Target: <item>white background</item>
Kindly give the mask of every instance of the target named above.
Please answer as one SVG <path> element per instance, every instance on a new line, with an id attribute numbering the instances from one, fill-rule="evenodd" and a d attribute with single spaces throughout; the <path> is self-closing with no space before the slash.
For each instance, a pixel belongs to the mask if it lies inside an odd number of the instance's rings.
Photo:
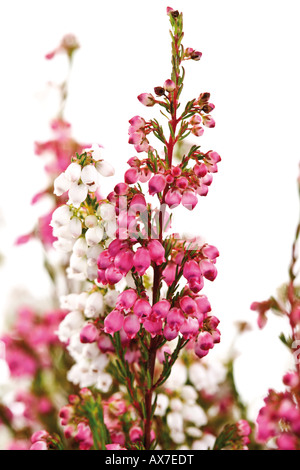
<path id="1" fill-rule="evenodd" d="M 76 55 L 71 79 L 66 117 L 72 123 L 74 136 L 80 141 L 100 143 L 105 146 L 108 159 L 118 168 L 113 182 L 119 181 L 127 167 L 125 162 L 135 154 L 132 146 L 128 145 L 128 119 L 137 114 L 149 118 L 153 117 L 153 108 L 144 108 L 135 97 L 142 92 L 150 92 L 170 77 L 170 40 L 166 6 L 183 11 L 185 36 L 183 44 L 203 52 L 202 61 L 186 63 L 186 82 L 181 101 L 197 97 L 201 92 L 209 91 L 216 108 L 213 113 L 216 123 L 215 129 L 206 129 L 204 137 L 195 140 L 206 150 L 213 149 L 221 155 L 222 161 L 207 198 L 202 198 L 194 213 L 178 210 L 177 215 L 177 228 L 199 234 L 220 249 L 217 280 L 206 289 L 215 313 L 221 319 L 222 342 L 212 354 L 225 355 L 233 337 L 235 320 L 245 320 L 251 323 L 253 330 L 238 341 L 239 356 L 236 365 L 237 383 L 242 395 L 255 412 L 269 387 L 281 387 L 281 377 L 288 364 L 288 357 L 277 336 L 287 326 L 278 319 L 272 319 L 264 331 L 257 331 L 255 313 L 250 311 L 251 301 L 267 299 L 287 278 L 287 270 L 299 211 L 297 189 L 299 153 L 300 57 L 299 0 L 253 0 L 174 0 L 173 4 L 163 0 L 140 1 L 64 0 L 18 0 L 11 2 L 1 2 L 0 54 L 1 64 L 0 84 L 1 164 L 0 202 L 3 224 L 0 228 L 0 251 L 6 256 L 1 272 L 1 305 L 3 314 L 11 311 L 9 295 L 14 288 L 27 288 L 39 298 L 47 294 L 50 285 L 42 271 L 41 256 L 37 243 L 15 249 L 13 242 L 17 236 L 30 231 L 37 216 L 43 213 L 42 206 L 30 207 L 30 198 L 46 184 L 42 162 L 33 152 L 33 143 L 50 137 L 48 123 L 57 111 L 57 93 L 47 82 L 61 82 L 65 76 L 66 64 L 61 56 L 46 62 L 44 55 L 55 48 L 66 33 L 74 33 L 82 46 Z"/>

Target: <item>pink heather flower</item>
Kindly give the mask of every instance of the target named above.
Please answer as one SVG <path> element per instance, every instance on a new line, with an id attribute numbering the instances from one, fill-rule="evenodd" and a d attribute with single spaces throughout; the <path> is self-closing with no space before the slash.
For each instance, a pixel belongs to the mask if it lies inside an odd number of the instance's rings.
<path id="1" fill-rule="evenodd" d="M 219 257 L 219 252 L 218 250 L 215 246 L 211 245 L 204 245 L 201 250 L 203 255 L 211 260 L 213 260 Z"/>
<path id="2" fill-rule="evenodd" d="M 123 326 L 124 320 L 124 316 L 117 310 L 112 310 L 105 319 L 104 322 L 104 332 L 108 334 L 112 334 L 118 331 L 120 331 Z"/>
<path id="3" fill-rule="evenodd" d="M 164 345 L 158 349 L 157 354 L 157 358 L 158 360 L 161 364 L 165 362 L 165 354 L 169 355 L 170 356 L 172 354 L 169 346 L 165 344 L 166 345 Z"/>
<path id="4" fill-rule="evenodd" d="M 203 116 L 203 123 L 206 127 L 210 128 L 214 128 L 215 126 L 215 122 L 213 118 L 209 115 L 205 115 L 207 116 Z"/>
<path id="5" fill-rule="evenodd" d="M 270 311 L 271 305 L 271 300 L 266 300 L 268 301 L 257 302 L 253 302 L 250 307 L 251 310 L 258 312 L 258 320 L 257 318 L 258 327 L 261 329 L 265 326 L 267 322 L 267 318 L 266 314 L 269 309 Z"/>
<path id="6" fill-rule="evenodd" d="M 200 178 L 204 177 L 207 174 L 208 170 L 206 165 L 204 165 L 206 164 L 202 162 L 198 164 L 196 164 L 194 165 L 193 170 L 196 176 Z"/>
<path id="7" fill-rule="evenodd" d="M 124 249 L 126 250 L 121 250 L 116 256 L 114 260 L 114 264 L 117 269 L 124 275 L 125 275 L 132 269 L 134 262 L 133 264 L 134 255 L 133 251 Z"/>
<path id="8" fill-rule="evenodd" d="M 149 302 L 145 299 L 138 299 L 135 303 L 133 307 L 133 311 L 136 316 L 141 319 L 143 319 L 149 316 L 152 310 L 152 308 Z"/>
<path id="9" fill-rule="evenodd" d="M 148 250 L 144 248 L 138 248 L 134 256 L 133 260 L 134 266 L 139 275 L 142 276 L 144 275 L 146 271 L 149 267 L 151 263 L 151 258 Z"/>
<path id="10" fill-rule="evenodd" d="M 187 280 L 188 281 L 192 278 L 200 278 L 202 274 L 198 263 L 194 260 L 189 260 L 184 264 L 183 271 L 183 275 Z"/>
<path id="11" fill-rule="evenodd" d="M 165 200 L 166 204 L 173 209 L 180 205 L 182 199 L 182 195 L 181 194 L 178 190 L 171 189 L 166 193 Z"/>
<path id="12" fill-rule="evenodd" d="M 137 294 L 135 290 L 131 288 L 127 289 L 120 294 L 119 295 L 117 300 L 116 305 L 119 308 L 129 309 L 132 308 L 135 303 L 137 299 Z"/>
<path id="13" fill-rule="evenodd" d="M 183 311 L 184 313 L 189 314 L 187 315 L 194 314 L 197 310 L 197 304 L 191 297 L 186 295 L 187 296 L 183 296 L 180 300 L 180 307 Z"/>
<path id="14" fill-rule="evenodd" d="M 37 450 L 39 451 L 44 450 L 48 450 L 48 449 L 47 445 L 45 441 L 37 441 L 31 445 L 30 450 Z"/>
<path id="15" fill-rule="evenodd" d="M 173 262 L 169 262 L 165 268 L 162 272 L 162 276 L 167 285 L 170 286 L 175 280 L 177 265 Z"/>
<path id="16" fill-rule="evenodd" d="M 151 337 L 155 337 L 157 335 L 161 334 L 162 330 L 162 321 L 161 319 L 157 319 L 153 320 L 149 318 L 147 318 L 143 323 L 144 328 L 150 333 Z"/>
<path id="17" fill-rule="evenodd" d="M 120 250 L 121 250 L 125 243 L 118 239 L 116 239 L 112 241 L 108 247 L 108 251 L 111 256 L 114 257 L 115 257 Z"/>
<path id="18" fill-rule="evenodd" d="M 126 316 L 124 320 L 123 328 L 129 339 L 133 339 L 136 335 L 138 332 L 140 328 L 140 323 L 138 318 L 135 314 L 131 314 L 127 316 Z"/>
<path id="19" fill-rule="evenodd" d="M 32 443 L 36 443 L 34 442 L 40 441 L 47 438 L 49 435 L 48 431 L 44 430 L 39 430 L 32 434 L 32 435 L 30 439 Z"/>
<path id="20" fill-rule="evenodd" d="M 177 337 L 178 335 L 178 329 L 174 328 L 171 328 L 170 325 L 166 324 L 163 330 L 163 334 L 166 339 L 166 340 L 171 341 Z"/>
<path id="21" fill-rule="evenodd" d="M 123 447 L 119 444 L 108 444 L 104 447 L 106 447 L 106 450 L 128 450 L 124 447 Z"/>
<path id="22" fill-rule="evenodd" d="M 146 123 L 146 122 L 142 117 L 138 116 L 135 116 L 129 120 L 129 124 L 131 125 L 132 129 L 133 130 L 137 130 L 142 128 L 145 127 Z"/>
<path id="23" fill-rule="evenodd" d="M 182 311 L 178 308 L 171 308 L 168 313 L 167 316 L 167 323 L 171 329 L 175 329 L 178 331 L 180 327 L 184 322 L 185 317 L 184 316 Z"/>
<path id="24" fill-rule="evenodd" d="M 245 420 L 242 419 L 237 422 L 237 428 L 239 436 L 249 436 L 251 433 L 251 428 L 249 424 L 246 420 Z"/>
<path id="25" fill-rule="evenodd" d="M 170 79 L 168 79 L 164 82 L 164 86 L 163 86 L 165 90 L 169 92 L 173 92 L 175 90 L 176 86 L 174 82 Z"/>
<path id="26" fill-rule="evenodd" d="M 192 134 L 193 134 L 198 137 L 202 136 L 204 134 L 204 130 L 203 127 L 199 126 L 193 126 L 191 130 Z"/>
<path id="27" fill-rule="evenodd" d="M 196 205 L 197 205 L 198 201 L 198 199 L 194 191 L 189 190 L 185 190 L 187 191 L 184 191 L 181 202 L 183 206 L 189 210 L 193 210 Z"/>
<path id="28" fill-rule="evenodd" d="M 158 265 L 159 265 L 166 261 L 165 256 L 165 250 L 162 244 L 157 240 L 151 240 L 148 244 L 147 248 L 148 248 L 151 259 L 153 261 Z"/>
<path id="29" fill-rule="evenodd" d="M 119 183 L 114 187 L 114 191 L 118 196 L 122 196 L 127 194 L 128 190 L 128 185 L 125 183 Z"/>
<path id="30" fill-rule="evenodd" d="M 197 344 L 201 349 L 206 350 L 213 348 L 214 344 L 212 336 L 209 332 L 205 331 L 204 332 L 200 332 L 198 337 L 197 340 Z"/>
<path id="31" fill-rule="evenodd" d="M 74 411 L 73 407 L 70 405 L 66 405 L 62 407 L 59 412 L 59 417 L 61 420 L 61 425 L 63 426 L 67 425 L 73 415 Z"/>
<path id="32" fill-rule="evenodd" d="M 116 268 L 114 267 L 108 267 L 105 271 L 105 278 L 108 283 L 108 284 L 112 285 L 118 283 L 123 277 L 122 273 Z"/>
<path id="33" fill-rule="evenodd" d="M 125 173 L 124 177 L 125 183 L 130 184 L 132 184 L 136 183 L 139 179 L 139 173 L 138 169 L 134 168 L 129 168 Z"/>
<path id="34" fill-rule="evenodd" d="M 183 190 L 187 188 L 189 184 L 188 179 L 182 176 L 183 177 L 179 177 L 176 181 L 176 185 L 178 188 Z"/>
<path id="35" fill-rule="evenodd" d="M 156 316 L 162 319 L 168 318 L 167 317 L 167 315 L 170 309 L 170 303 L 168 300 L 164 299 L 162 299 L 154 304 L 152 308 L 152 313 Z"/>
<path id="36" fill-rule="evenodd" d="M 195 343 L 194 351 L 195 353 L 200 359 L 204 357 L 208 354 L 209 350 L 206 350 L 202 349 L 198 342 Z"/>
<path id="37" fill-rule="evenodd" d="M 108 336 L 104 335 L 100 335 L 97 343 L 99 348 L 102 353 L 105 353 L 114 352 L 115 350 L 114 346 L 113 346 L 111 341 Z"/>
<path id="38" fill-rule="evenodd" d="M 155 174 L 150 180 L 148 184 L 149 186 L 149 194 L 152 195 L 163 191 L 166 185 L 166 179 L 164 175 L 160 174 Z"/>
<path id="39" fill-rule="evenodd" d="M 211 281 L 212 281 L 216 278 L 217 274 L 217 270 L 215 266 L 212 262 L 207 259 L 204 259 L 200 261 L 200 267 L 202 275 L 207 279 Z"/>
<path id="40" fill-rule="evenodd" d="M 92 447 L 93 443 L 93 438 L 92 433 L 90 427 L 86 424 L 82 422 L 80 422 L 77 427 L 77 429 L 74 437 L 76 441 L 80 442 L 80 449 L 83 450 L 88 450 Z"/>
<path id="41" fill-rule="evenodd" d="M 129 144 L 133 144 L 135 146 L 141 144 L 141 142 L 145 139 L 145 135 L 144 132 L 140 131 L 136 131 L 134 132 L 130 132 L 130 135 L 128 141 Z M 130 128 L 129 132 L 131 130 Z"/>
<path id="42" fill-rule="evenodd" d="M 132 210 L 136 212 L 141 212 L 145 210 L 147 206 L 145 198 L 143 194 L 135 194 L 132 199 L 130 203 L 129 214 L 130 216 L 131 210 Z"/>
<path id="43" fill-rule="evenodd" d="M 80 332 L 80 339 L 81 343 L 92 343 L 96 341 L 98 337 L 98 330 L 95 325 L 91 323 L 87 323 L 82 329 Z"/>
<path id="44" fill-rule="evenodd" d="M 278 436 L 276 440 L 276 444 L 277 444 L 279 450 L 297 450 L 297 440 L 296 436 L 293 435 L 286 432 L 284 432 Z"/>
<path id="45" fill-rule="evenodd" d="M 283 377 L 283 383 L 288 386 L 292 388 L 294 388 L 298 386 L 299 384 L 299 377 L 297 373 L 295 372 L 287 372 Z"/>
<path id="46" fill-rule="evenodd" d="M 190 339 L 195 338 L 199 331 L 199 323 L 197 319 L 198 318 L 189 317 L 185 318 L 183 323 L 180 327 L 180 332 L 182 335 L 184 339 Z"/>
<path id="47" fill-rule="evenodd" d="M 99 254 L 99 256 L 97 260 L 97 264 L 99 269 L 106 269 L 112 265 L 112 257 L 109 252 L 108 250 L 105 250 Z"/>
<path id="48" fill-rule="evenodd" d="M 197 189 L 197 191 L 196 191 L 198 195 L 202 196 L 206 196 L 208 193 L 208 189 L 209 189 L 207 185 L 206 185 L 202 182 L 201 182 L 199 187 Z"/>
<path id="49" fill-rule="evenodd" d="M 130 428 L 129 433 L 129 437 L 132 442 L 136 442 L 142 439 L 143 435 L 143 432 L 141 428 L 137 426 L 134 426 Z"/>
<path id="50" fill-rule="evenodd" d="M 156 102 L 156 101 L 152 94 L 148 93 L 143 93 L 138 96 L 138 100 L 144 105 L 150 107 L 148 106 L 153 106 Z"/>

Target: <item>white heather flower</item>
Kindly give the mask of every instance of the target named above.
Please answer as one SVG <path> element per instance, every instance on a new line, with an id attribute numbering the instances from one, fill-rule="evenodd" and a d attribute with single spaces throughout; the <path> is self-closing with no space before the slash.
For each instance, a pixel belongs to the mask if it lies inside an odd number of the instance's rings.
<path id="1" fill-rule="evenodd" d="M 73 279 L 77 281 L 85 281 L 86 279 L 86 272 L 79 272 L 70 267 L 69 266 L 66 270 L 67 276 L 69 279 Z"/>
<path id="2" fill-rule="evenodd" d="M 88 189 L 86 185 L 81 183 L 82 184 L 73 183 L 70 188 L 69 191 L 68 196 L 69 194 L 69 199 L 68 203 L 71 204 L 77 208 L 79 208 L 80 204 L 86 199 L 88 193 Z"/>
<path id="3" fill-rule="evenodd" d="M 106 177 L 113 176 L 115 173 L 115 171 L 112 165 L 106 161 L 102 160 L 103 161 L 97 161 L 95 165 L 96 170 L 104 177 Z"/>
<path id="4" fill-rule="evenodd" d="M 76 308 L 76 309 L 83 312 L 85 308 L 86 303 L 88 296 L 88 292 L 83 292 L 77 295 Z"/>
<path id="5" fill-rule="evenodd" d="M 177 412 L 171 412 L 167 414 L 167 424 L 171 432 L 182 432 L 183 430 L 183 418 L 181 413 Z"/>
<path id="6" fill-rule="evenodd" d="M 191 426 L 186 428 L 186 433 L 190 436 L 196 438 L 198 438 L 202 436 L 202 434 L 201 430 L 196 427 Z"/>
<path id="7" fill-rule="evenodd" d="M 55 209 L 52 215 L 52 219 L 49 225 L 53 227 L 53 228 L 57 228 L 62 226 L 68 224 L 70 220 L 72 215 L 72 211 L 68 205 L 62 205 Z"/>
<path id="8" fill-rule="evenodd" d="M 67 240 L 67 239 L 62 238 L 53 242 L 53 247 L 58 251 L 60 251 L 66 253 L 71 252 L 73 247 L 73 243 L 71 240 Z"/>
<path id="9" fill-rule="evenodd" d="M 215 436 L 209 433 L 205 433 L 202 438 L 198 440 L 193 442 L 192 446 L 192 450 L 208 450 L 208 448 L 212 449 L 214 445 L 216 438 Z"/>
<path id="10" fill-rule="evenodd" d="M 178 398 L 172 398 L 170 401 L 170 407 L 172 410 L 173 411 L 181 412 L 183 407 L 183 405 L 182 401 Z"/>
<path id="11" fill-rule="evenodd" d="M 60 341 L 65 343 L 69 341 L 72 336 L 79 331 L 80 331 L 83 326 L 85 322 L 83 317 L 81 313 L 76 311 L 68 313 L 60 324 L 57 331 L 57 335 Z"/>
<path id="12" fill-rule="evenodd" d="M 183 406 L 182 415 L 185 421 L 188 421 L 195 424 L 197 427 L 207 424 L 207 417 L 204 411 L 199 405 L 195 404 L 191 405 L 185 404 Z"/>
<path id="13" fill-rule="evenodd" d="M 85 217 L 85 226 L 88 228 L 92 228 L 98 225 L 98 220 L 96 216 L 94 215 L 87 215 L 89 216 Z"/>
<path id="14" fill-rule="evenodd" d="M 165 416 L 165 414 L 169 404 L 169 399 L 166 394 L 161 393 L 157 395 L 157 402 L 155 411 L 155 415 L 160 416 Z"/>
<path id="15" fill-rule="evenodd" d="M 181 393 L 183 400 L 190 404 L 194 404 L 197 399 L 197 393 L 194 387 L 190 385 L 187 385 L 183 386 Z"/>
<path id="16" fill-rule="evenodd" d="M 67 224 L 53 229 L 53 235 L 59 239 L 73 240 L 72 239 L 74 238 L 71 233 L 70 231 L 69 224 Z"/>
<path id="17" fill-rule="evenodd" d="M 172 366 L 172 371 L 169 377 L 166 382 L 166 387 L 172 389 L 170 390 L 174 390 L 181 389 L 184 384 L 186 383 L 187 379 L 187 369 L 185 365 L 179 362 L 177 362 Z"/>
<path id="18" fill-rule="evenodd" d="M 94 318 L 103 313 L 104 303 L 102 294 L 99 292 L 93 292 L 93 293 L 89 295 L 86 301 L 84 312 L 85 316 L 88 318 Z"/>
<path id="19" fill-rule="evenodd" d="M 117 298 L 119 294 L 120 293 L 116 290 L 109 290 L 104 296 L 104 301 L 106 305 L 110 308 L 114 308 L 116 304 Z"/>
<path id="20" fill-rule="evenodd" d="M 76 256 L 73 252 L 72 255 L 70 257 L 70 261 L 69 265 L 71 269 L 71 270 L 74 274 L 78 273 L 79 274 L 81 273 L 86 274 L 87 265 L 86 260 L 86 259 Z"/>
<path id="21" fill-rule="evenodd" d="M 73 217 L 70 222 L 69 225 L 69 229 L 71 234 L 73 238 L 79 238 L 82 233 L 82 224 L 79 218 L 75 217 Z"/>
<path id="22" fill-rule="evenodd" d="M 115 211 L 115 207 L 111 204 L 107 203 L 103 203 L 98 207 L 97 212 L 101 217 L 103 220 L 108 221 L 115 219 L 116 216 Z"/>
<path id="23" fill-rule="evenodd" d="M 81 173 L 81 167 L 78 163 L 74 162 L 72 162 L 67 168 L 65 171 L 65 175 L 72 183 L 77 182 L 79 181 Z"/>
<path id="24" fill-rule="evenodd" d="M 54 181 L 54 191 L 53 191 L 55 195 L 60 196 L 70 189 L 71 184 L 70 180 L 66 177 L 65 173 L 61 173 Z"/>
<path id="25" fill-rule="evenodd" d="M 99 175 L 94 165 L 91 164 L 84 166 L 81 171 L 81 182 L 88 186 L 88 189 L 92 192 L 93 192 L 97 189 L 99 180 Z"/>
<path id="26" fill-rule="evenodd" d="M 91 265 L 87 264 L 87 278 L 88 280 L 93 281 L 98 278 L 98 270 L 97 265 Z"/>
<path id="27" fill-rule="evenodd" d="M 88 247 L 85 238 L 81 237 L 79 238 L 78 238 L 74 244 L 73 248 L 73 252 L 76 256 L 80 257 L 84 257 L 87 253 Z"/>
<path id="28" fill-rule="evenodd" d="M 106 223 L 106 233 L 109 238 L 115 238 L 116 231 L 117 229 L 117 225 L 116 220 L 112 220 L 107 222 Z"/>
<path id="29" fill-rule="evenodd" d="M 98 225 L 98 226 L 91 228 L 87 229 L 86 233 L 85 234 L 86 241 L 89 246 L 95 245 L 99 243 L 103 239 L 104 233 L 103 227 L 102 227 Z"/>
<path id="30" fill-rule="evenodd" d="M 111 375 L 107 373 L 100 373 L 98 377 L 95 385 L 96 389 L 97 389 L 103 392 L 103 393 L 107 393 L 109 390 L 111 386 L 113 381 Z"/>
<path id="31" fill-rule="evenodd" d="M 78 294 L 74 293 L 70 293 L 70 294 L 60 296 L 60 306 L 62 309 L 71 310 L 69 311 L 76 310 L 78 299 Z"/>
<path id="32" fill-rule="evenodd" d="M 88 247 L 86 255 L 87 255 L 87 260 L 88 266 L 92 266 L 97 265 L 97 261 L 100 254 L 103 250 L 103 249 L 101 245 L 94 245 L 89 247 Z"/>
<path id="33" fill-rule="evenodd" d="M 91 147 L 84 150 L 84 152 L 91 152 L 94 161 L 97 161 L 103 158 L 103 147 L 102 147 L 95 143 L 93 143 Z"/>

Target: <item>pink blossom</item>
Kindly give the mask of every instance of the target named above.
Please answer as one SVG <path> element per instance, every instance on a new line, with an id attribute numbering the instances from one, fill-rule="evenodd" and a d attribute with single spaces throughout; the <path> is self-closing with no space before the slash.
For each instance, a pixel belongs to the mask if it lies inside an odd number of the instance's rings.
<path id="1" fill-rule="evenodd" d="M 105 250 L 99 254 L 99 256 L 97 260 L 97 264 L 99 269 L 107 269 L 112 263 L 112 258 L 108 250 Z"/>
<path id="2" fill-rule="evenodd" d="M 201 178 L 205 176 L 206 175 L 208 170 L 207 169 L 207 165 L 206 167 L 205 163 L 201 162 L 200 164 L 195 164 L 193 170 L 197 177 Z"/>
<path id="3" fill-rule="evenodd" d="M 170 79 L 168 79 L 164 82 L 164 86 L 163 86 L 165 90 L 169 92 L 173 92 L 176 88 L 176 86 L 174 82 Z"/>
<path id="4" fill-rule="evenodd" d="M 134 255 L 133 251 L 125 249 L 119 252 L 116 256 L 114 260 L 114 264 L 119 271 L 124 275 L 126 275 L 132 268 L 134 264 Z"/>
<path id="5" fill-rule="evenodd" d="M 198 333 L 199 329 L 199 324 L 197 319 L 192 317 L 187 317 L 189 318 L 185 318 L 183 323 L 180 327 L 180 332 L 182 335 L 184 339 L 191 339 L 195 337 Z"/>
<path id="6" fill-rule="evenodd" d="M 152 337 L 154 337 L 157 335 L 161 334 L 162 330 L 162 320 L 158 319 L 153 319 L 150 317 L 148 318 L 146 318 L 146 319 L 143 323 L 144 328 L 149 332 Z"/>
<path id="7" fill-rule="evenodd" d="M 30 450 L 37 450 L 39 451 L 44 450 L 48 450 L 48 447 L 45 441 L 37 441 L 35 442 L 31 445 Z"/>
<path id="8" fill-rule="evenodd" d="M 163 191 L 166 185 L 166 179 L 164 175 L 160 174 L 155 174 L 150 180 L 148 184 L 149 186 L 149 194 L 152 195 L 153 195 L 162 191 Z"/>
<path id="9" fill-rule="evenodd" d="M 129 120 L 129 122 L 133 129 L 135 130 L 143 128 L 145 126 L 146 122 L 142 117 L 138 116 L 135 116 Z"/>
<path id="10" fill-rule="evenodd" d="M 122 273 L 115 267 L 108 267 L 105 272 L 105 277 L 108 283 L 108 284 L 112 285 L 118 283 L 123 277 Z"/>
<path id="11" fill-rule="evenodd" d="M 151 263 L 151 258 L 148 250 L 144 248 L 140 247 L 142 248 L 138 248 L 134 256 L 133 260 L 134 266 L 139 275 L 142 276 L 144 275 L 146 271 L 149 267 Z"/>
<path id="12" fill-rule="evenodd" d="M 95 325 L 91 323 L 87 323 L 82 329 L 80 332 L 80 339 L 81 343 L 92 343 L 96 341 L 98 337 L 98 330 Z"/>
<path id="13" fill-rule="evenodd" d="M 132 199 L 130 203 L 129 214 L 132 212 L 130 212 L 132 208 L 132 210 L 141 212 L 145 210 L 146 208 L 147 207 L 145 198 L 143 194 L 135 194 Z"/>
<path id="14" fill-rule="evenodd" d="M 38 441 L 40 441 L 47 438 L 49 435 L 48 431 L 44 430 L 40 430 L 33 433 L 30 439 L 32 443 L 34 443 Z"/>
<path id="15" fill-rule="evenodd" d="M 166 204 L 171 208 L 173 209 L 180 205 L 182 198 L 181 192 L 175 189 L 171 189 L 166 193 L 165 200 Z"/>
<path id="16" fill-rule="evenodd" d="M 136 183 L 139 179 L 139 173 L 138 169 L 134 168 L 129 168 L 125 173 L 124 177 L 125 183 L 130 184 L 132 184 Z"/>
<path id="17" fill-rule="evenodd" d="M 207 116 L 203 116 L 203 123 L 206 127 L 210 128 L 214 128 L 215 126 L 215 122 L 213 118 L 209 115 L 205 115 Z"/>
<path id="18" fill-rule="evenodd" d="M 123 448 L 120 444 L 108 444 L 105 446 L 107 450 L 127 450 L 124 446 Z"/>
<path id="19" fill-rule="evenodd" d="M 211 281 L 212 281 L 216 278 L 217 274 L 217 270 L 215 266 L 212 262 L 207 259 L 204 259 L 200 261 L 200 268 L 203 276 L 207 279 Z"/>
<path id="20" fill-rule="evenodd" d="M 130 309 L 135 303 L 137 299 L 137 293 L 134 289 L 130 288 L 125 290 L 120 294 L 119 295 L 117 300 L 116 305 L 119 308 Z"/>
<path id="21" fill-rule="evenodd" d="M 143 435 L 143 433 L 142 429 L 138 426 L 134 426 L 130 428 L 129 433 L 129 437 L 132 442 L 136 442 L 142 439 Z"/>
<path id="22" fill-rule="evenodd" d="M 156 102 L 156 101 L 152 94 L 148 93 L 143 93 L 138 96 L 138 100 L 144 105 L 150 107 L 148 106 L 153 106 Z"/>
<path id="23" fill-rule="evenodd" d="M 196 205 L 197 205 L 198 201 L 198 199 L 194 191 L 188 190 L 187 190 L 183 193 L 181 202 L 183 206 L 189 210 L 193 210 Z"/>
<path id="24" fill-rule="evenodd" d="M 163 330 L 163 334 L 165 338 L 169 341 L 171 341 L 177 337 L 178 335 L 178 329 L 174 328 L 171 328 L 170 325 L 166 324 Z"/>
<path id="25" fill-rule="evenodd" d="M 167 316 L 167 322 L 169 326 L 171 329 L 175 329 L 178 331 L 180 327 L 184 322 L 185 317 L 184 316 L 182 311 L 178 308 L 171 308 L 168 313 Z"/>
<path id="26" fill-rule="evenodd" d="M 162 276 L 167 285 L 170 286 L 175 280 L 177 265 L 173 262 L 169 262 L 162 272 Z"/>
<path id="27" fill-rule="evenodd" d="M 203 248 L 202 246 L 202 254 L 206 257 L 212 260 L 216 259 L 219 255 L 219 251 L 218 250 L 215 246 L 206 244 Z"/>
<path id="28" fill-rule="evenodd" d="M 159 265 L 166 261 L 165 256 L 165 250 L 162 244 L 157 240 L 151 240 L 148 244 L 147 248 L 148 248 L 151 259 L 153 261 L 158 265 Z"/>
<path id="29" fill-rule="evenodd" d="M 180 300 L 180 306 L 184 313 L 189 314 L 194 314 L 197 310 L 197 305 L 195 301 L 189 296 L 185 295 L 187 296 L 183 296 Z"/>
<path id="30" fill-rule="evenodd" d="M 293 435 L 286 432 L 283 432 L 282 434 L 277 437 L 276 442 L 279 450 L 297 450 L 297 440 L 296 436 Z"/>
<path id="31" fill-rule="evenodd" d="M 100 335 L 97 343 L 99 348 L 101 352 L 106 353 L 110 352 L 114 352 L 115 350 L 114 346 L 113 346 L 111 341 L 108 336 L 104 335 Z"/>
<path id="32" fill-rule="evenodd" d="M 104 321 L 104 331 L 105 333 L 112 334 L 118 331 L 120 331 L 123 326 L 124 320 L 124 316 L 117 310 L 112 310 L 107 316 Z"/>
<path id="33" fill-rule="evenodd" d="M 152 313 L 156 316 L 162 319 L 168 318 L 167 317 L 167 315 L 170 309 L 170 303 L 168 300 L 164 299 L 162 299 L 154 304 L 152 308 Z"/>
<path id="34" fill-rule="evenodd" d="M 134 313 L 138 318 L 143 319 L 149 316 L 151 312 L 152 308 L 148 300 L 139 298 L 134 304 L 133 311 Z"/>
<path id="35" fill-rule="evenodd" d="M 135 314 L 131 314 L 127 316 L 126 316 L 124 320 L 123 328 L 129 338 L 132 339 L 135 337 L 138 332 L 140 328 L 140 323 L 137 316 Z"/>

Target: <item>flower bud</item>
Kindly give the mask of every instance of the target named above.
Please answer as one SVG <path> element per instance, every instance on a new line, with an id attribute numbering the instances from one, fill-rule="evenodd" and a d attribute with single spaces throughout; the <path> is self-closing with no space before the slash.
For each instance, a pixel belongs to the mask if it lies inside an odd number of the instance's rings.
<path id="1" fill-rule="evenodd" d="M 170 79 L 167 79 L 164 83 L 164 89 L 169 92 L 173 92 L 176 88 L 176 86 L 174 82 Z"/>
<path id="2" fill-rule="evenodd" d="M 124 320 L 124 316 L 117 310 L 112 310 L 105 319 L 104 322 L 104 332 L 108 334 L 112 334 L 118 331 L 120 331 L 123 326 Z"/>
<path id="3" fill-rule="evenodd" d="M 104 160 L 100 161 L 97 161 L 95 165 L 96 170 L 100 173 L 101 176 L 105 177 L 109 177 L 114 175 L 115 174 L 115 170 L 113 166 L 111 164 Z"/>
<path id="4" fill-rule="evenodd" d="M 73 183 L 70 188 L 69 191 L 68 196 L 69 194 L 69 199 L 68 203 L 73 205 L 77 208 L 79 208 L 80 204 L 86 199 L 88 193 L 88 189 L 86 185 L 85 184 L 81 184 Z"/>
<path id="5" fill-rule="evenodd" d="M 160 174 L 155 174 L 150 180 L 148 184 L 149 186 L 149 194 L 152 195 L 156 194 L 157 193 L 163 191 L 166 185 L 166 180 L 164 175 Z"/>
<path id="6" fill-rule="evenodd" d="M 80 333 L 80 341 L 85 344 L 88 343 L 92 343 L 96 341 L 98 336 L 98 331 L 95 325 L 91 323 L 87 323 L 82 329 Z"/>
<path id="7" fill-rule="evenodd" d="M 133 339 L 136 335 L 138 332 L 140 328 L 140 324 L 139 320 L 135 314 L 129 314 L 131 315 L 127 315 L 124 320 L 123 328 L 129 339 Z"/>
<path id="8" fill-rule="evenodd" d="M 156 102 L 155 99 L 152 94 L 148 93 L 143 93 L 138 96 L 138 100 L 144 105 L 150 107 L 148 106 L 153 106 L 155 103 Z"/>

